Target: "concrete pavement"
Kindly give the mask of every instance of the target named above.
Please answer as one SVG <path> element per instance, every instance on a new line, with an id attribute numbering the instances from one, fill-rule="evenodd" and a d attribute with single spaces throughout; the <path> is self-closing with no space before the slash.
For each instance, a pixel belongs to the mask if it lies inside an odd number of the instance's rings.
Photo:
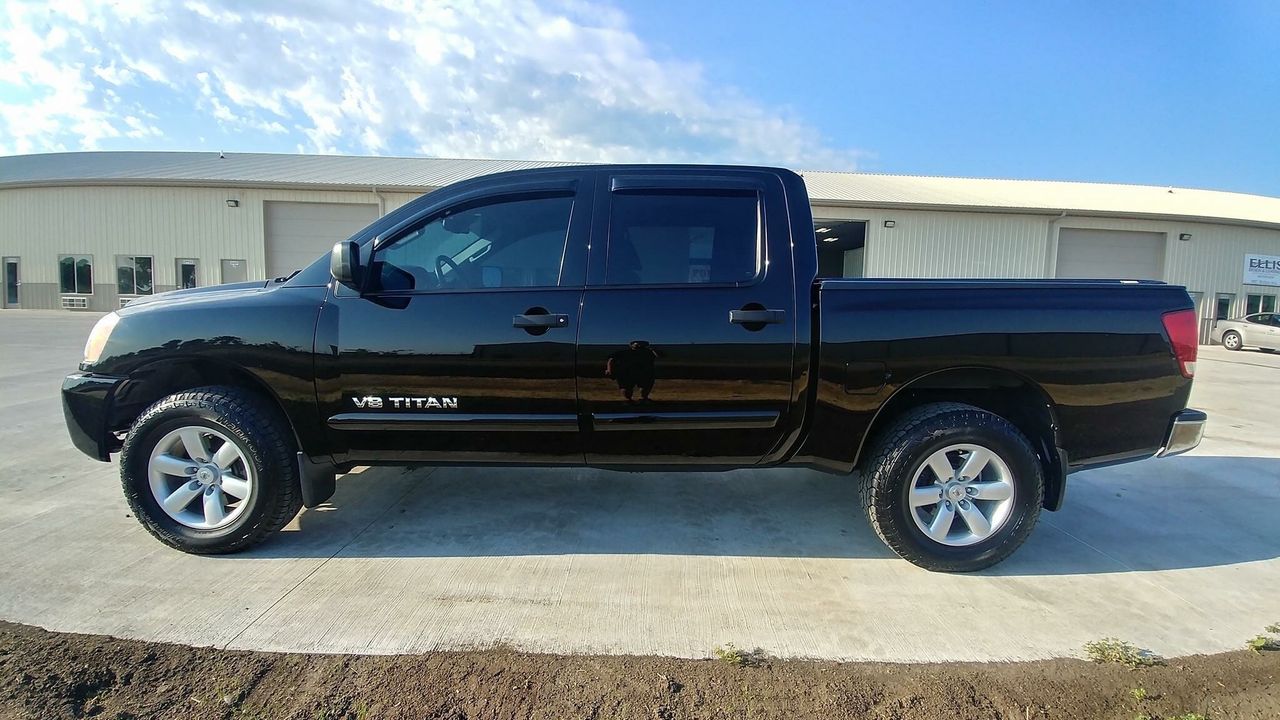
<path id="1" fill-rule="evenodd" d="M 857 513 L 852 480 L 798 469 L 691 474 L 625 474 L 590 470 L 372 469 L 343 477 L 330 504 L 301 514 L 279 538 L 244 555 L 214 558 L 183 555 L 156 543 L 127 513 L 115 467 L 89 460 L 69 446 L 56 393 L 61 377 L 74 368 L 93 318 L 66 312 L 0 311 L 0 549 L 0 618 L 54 629 L 244 649 L 392 653 L 507 643 L 531 651 L 659 654 L 698 657 L 727 642 L 784 656 L 901 661 L 1016 660 L 1075 654 L 1085 641 L 1113 634 L 1167 655 L 1234 649 L 1280 617 L 1280 407 L 1280 356 L 1203 348 L 1193 403 L 1212 416 L 1207 439 L 1195 454 L 1073 475 L 1064 511 L 1044 514 L 1030 541 L 1007 562 L 981 574 L 929 574 L 889 554 Z"/>

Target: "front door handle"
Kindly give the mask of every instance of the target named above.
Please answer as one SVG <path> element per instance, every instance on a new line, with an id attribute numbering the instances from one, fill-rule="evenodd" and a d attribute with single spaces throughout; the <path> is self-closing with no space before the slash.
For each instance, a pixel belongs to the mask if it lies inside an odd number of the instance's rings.
<path id="1" fill-rule="evenodd" d="M 729 311 L 729 322 L 735 324 L 750 325 L 777 324 L 785 322 L 786 310 L 770 309 L 738 309 Z"/>
<path id="2" fill-rule="evenodd" d="M 568 315 L 564 314 L 558 314 L 547 313 L 543 314 L 518 314 L 513 317 L 513 327 L 525 329 L 566 327 L 568 323 Z"/>

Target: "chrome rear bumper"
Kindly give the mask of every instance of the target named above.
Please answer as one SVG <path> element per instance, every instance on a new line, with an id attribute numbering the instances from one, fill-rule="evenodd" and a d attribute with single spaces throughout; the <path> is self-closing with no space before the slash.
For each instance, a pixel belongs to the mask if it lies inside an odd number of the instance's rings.
<path id="1" fill-rule="evenodd" d="M 1191 409 L 1186 409 L 1174 414 L 1163 447 L 1156 453 L 1156 457 L 1166 457 L 1186 452 L 1198 446 L 1203 436 L 1204 426 L 1207 421 L 1207 415 L 1202 411 Z"/>

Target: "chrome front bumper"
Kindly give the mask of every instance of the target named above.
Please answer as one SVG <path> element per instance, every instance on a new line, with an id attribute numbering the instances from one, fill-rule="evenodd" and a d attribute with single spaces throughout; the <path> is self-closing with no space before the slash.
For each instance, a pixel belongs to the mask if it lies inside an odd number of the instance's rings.
<path id="1" fill-rule="evenodd" d="M 1204 426 L 1207 421 L 1207 415 L 1202 411 L 1191 409 L 1186 409 L 1174 414 L 1163 447 L 1156 453 L 1156 457 L 1166 457 L 1184 453 L 1198 446 L 1203 436 Z"/>

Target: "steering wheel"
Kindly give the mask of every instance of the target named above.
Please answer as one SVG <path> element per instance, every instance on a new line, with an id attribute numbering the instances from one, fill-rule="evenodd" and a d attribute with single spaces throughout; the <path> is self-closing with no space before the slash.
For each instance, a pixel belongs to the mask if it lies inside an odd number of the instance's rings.
<path id="1" fill-rule="evenodd" d="M 438 280 L 441 287 L 445 286 L 444 270 L 446 266 L 452 269 L 453 276 L 458 280 L 455 280 L 465 286 L 469 286 L 457 263 L 448 256 L 444 255 L 438 255 L 435 261 L 435 269 Z"/>

